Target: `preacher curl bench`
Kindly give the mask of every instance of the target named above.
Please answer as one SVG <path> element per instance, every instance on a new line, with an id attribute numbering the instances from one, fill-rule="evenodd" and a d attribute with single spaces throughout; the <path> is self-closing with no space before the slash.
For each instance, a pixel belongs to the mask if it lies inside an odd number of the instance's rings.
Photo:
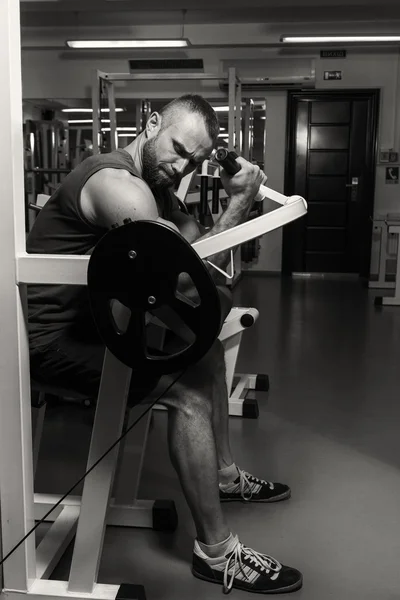
<path id="1" fill-rule="evenodd" d="M 220 334 L 223 327 L 219 293 L 202 259 L 260 236 L 306 214 L 306 202 L 298 196 L 288 198 L 264 187 L 268 196 L 283 206 L 274 211 L 230 230 L 190 245 L 178 234 L 164 225 L 148 222 L 130 223 L 109 231 L 95 248 L 91 256 L 68 256 L 28 255 L 17 248 L 13 285 L 10 267 L 5 274 L 8 298 L 16 298 L 18 326 L 16 330 L 17 356 L 18 383 L 15 390 L 2 382 L 2 392 L 9 394 L 0 405 L 2 455 L 0 461 L 1 533 L 3 557 L 4 592 L 9 600 L 29 596 L 36 600 L 68 598 L 80 599 L 113 600 L 117 598 L 145 599 L 144 588 L 130 584 L 110 585 L 97 583 L 97 577 L 106 525 L 174 530 L 178 521 L 173 504 L 165 501 L 137 500 L 137 484 L 143 458 L 138 459 L 136 483 L 132 497 L 122 502 L 119 483 L 124 470 L 122 461 L 116 474 L 120 439 L 124 424 L 129 384 L 137 368 L 152 375 L 178 374 L 205 355 Z M 33 494 L 32 437 L 29 396 L 29 361 L 25 315 L 25 283 L 88 284 L 94 318 L 106 346 L 106 350 L 82 496 L 68 495 L 64 498 Z M 159 319 L 165 308 L 185 332 L 185 346 L 177 351 L 152 352 L 147 343 L 145 326 L 149 313 Z M 56 581 L 49 578 L 65 549 L 75 536 L 75 541 L 69 581 Z M 176 292 L 178 276 L 185 272 L 191 277 L 200 298 L 200 303 L 189 303 Z M 36 550 L 32 524 L 44 518 L 54 522 Z M 134 423 L 150 408 L 139 404 L 131 410 L 130 423 Z M 139 424 L 146 436 L 148 428 L 148 419 L 143 418 Z M 131 462 L 128 473 L 134 480 Z M 160 244 L 163 251 L 155 250 Z"/>

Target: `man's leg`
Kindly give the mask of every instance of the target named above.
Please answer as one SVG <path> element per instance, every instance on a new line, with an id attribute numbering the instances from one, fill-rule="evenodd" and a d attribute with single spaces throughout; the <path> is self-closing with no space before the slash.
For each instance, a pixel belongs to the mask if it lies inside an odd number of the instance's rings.
<path id="1" fill-rule="evenodd" d="M 169 445 L 172 462 L 177 472 L 195 523 L 197 535 L 194 546 L 192 571 L 196 577 L 223 585 L 226 592 L 233 587 L 259 593 L 278 593 L 294 591 L 302 586 L 302 577 L 298 570 L 282 565 L 270 556 L 259 553 L 243 545 L 226 524 L 220 505 L 218 466 L 231 462 L 227 424 L 228 414 L 225 406 L 218 408 L 217 404 L 227 403 L 226 384 L 224 393 L 224 353 L 219 340 L 204 358 L 189 369 L 170 389 L 167 397 L 161 401 L 169 410 Z M 217 445 L 223 459 L 218 460 L 215 433 L 222 432 L 222 438 Z"/>
<path id="2" fill-rule="evenodd" d="M 198 363 L 189 368 L 168 393 L 168 397 L 160 402 L 168 408 L 169 414 L 168 435 L 171 460 L 178 474 L 184 494 L 192 513 L 199 541 L 211 546 L 227 539 L 230 533 L 221 509 L 218 485 L 218 464 L 212 417 L 215 386 L 213 365 L 221 360 L 221 346 L 217 342 L 209 353 Z"/>

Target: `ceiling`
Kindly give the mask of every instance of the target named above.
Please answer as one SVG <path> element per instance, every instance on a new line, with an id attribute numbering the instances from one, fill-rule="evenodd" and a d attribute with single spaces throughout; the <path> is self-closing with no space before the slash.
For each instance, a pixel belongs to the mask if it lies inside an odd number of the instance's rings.
<path id="1" fill-rule="evenodd" d="M 154 24 L 180 23 L 184 24 L 207 23 L 271 23 L 302 22 L 359 21 L 370 25 L 383 20 L 391 22 L 395 19 L 400 19 L 400 0 L 245 0 L 220 1 L 216 6 L 215 0 L 162 0 L 148 0 L 144 3 L 135 0 L 50 0 L 39 2 L 35 0 L 21 0 L 21 23 L 23 27 L 78 26 Z"/>

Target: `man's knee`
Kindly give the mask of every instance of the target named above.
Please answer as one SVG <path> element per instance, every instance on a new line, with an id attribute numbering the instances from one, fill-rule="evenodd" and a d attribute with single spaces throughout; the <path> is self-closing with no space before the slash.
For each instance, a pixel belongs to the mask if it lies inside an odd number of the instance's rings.
<path id="1" fill-rule="evenodd" d="M 193 419 L 200 416 L 206 419 L 211 419 L 212 413 L 212 397 L 211 390 L 206 384 L 201 388 L 194 386 L 189 382 L 177 382 L 169 394 L 159 402 L 170 411 L 178 411 L 182 413 L 189 419 Z"/>

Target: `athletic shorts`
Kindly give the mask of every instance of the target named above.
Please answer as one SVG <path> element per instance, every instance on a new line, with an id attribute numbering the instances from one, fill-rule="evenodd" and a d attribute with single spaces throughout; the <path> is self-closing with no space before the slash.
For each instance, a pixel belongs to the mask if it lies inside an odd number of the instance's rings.
<path id="1" fill-rule="evenodd" d="M 47 346 L 31 350 L 30 362 L 30 369 L 31 377 L 34 386 L 54 393 L 58 390 L 60 396 L 66 396 L 96 399 L 98 394 L 105 352 L 105 347 L 101 342 L 82 340 L 70 335 L 65 334 Z M 150 377 L 139 372 L 134 372 L 132 376 L 128 401 L 130 405 L 142 402 L 156 387 L 160 377 Z"/>
<path id="2" fill-rule="evenodd" d="M 98 394 L 105 352 L 105 346 L 99 338 L 84 336 L 81 330 L 73 332 L 66 332 L 48 346 L 31 348 L 30 357 L 30 368 L 31 378 L 38 388 L 60 390 L 59 396 L 75 396 L 96 399 Z M 128 404 L 133 405 L 144 401 L 156 387 L 161 377 L 133 371 L 128 399 Z M 229 290 L 224 287 L 217 286 L 220 292 L 222 312 L 224 321 L 232 306 L 232 298 Z"/>

